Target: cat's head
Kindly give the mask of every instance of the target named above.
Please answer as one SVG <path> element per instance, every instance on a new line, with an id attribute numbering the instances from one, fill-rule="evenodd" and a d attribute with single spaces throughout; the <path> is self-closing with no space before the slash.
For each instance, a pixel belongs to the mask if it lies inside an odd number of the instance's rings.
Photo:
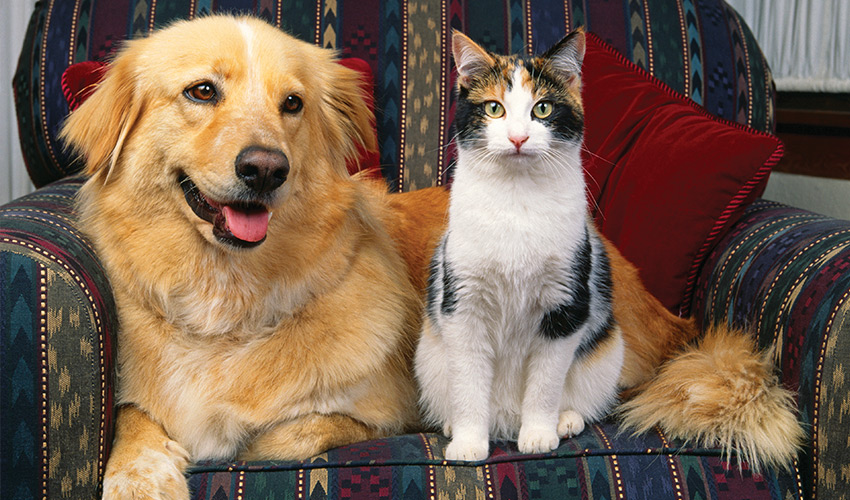
<path id="1" fill-rule="evenodd" d="M 580 28 L 567 36 L 542 55 L 533 57 L 505 56 L 491 53 L 460 32 L 453 33 L 453 53 L 457 69 L 458 97 L 455 119 L 458 147 L 462 154 L 474 154 L 483 158 L 534 165 L 565 155 L 576 156 L 582 140 L 584 121 L 581 97 L 581 67 L 585 51 L 585 33 Z"/>

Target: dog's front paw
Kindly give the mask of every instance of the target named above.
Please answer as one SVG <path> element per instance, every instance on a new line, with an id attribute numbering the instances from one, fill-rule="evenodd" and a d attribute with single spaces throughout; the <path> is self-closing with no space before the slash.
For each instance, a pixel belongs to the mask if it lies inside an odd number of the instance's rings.
<path id="1" fill-rule="evenodd" d="M 473 461 L 478 461 L 486 459 L 489 453 L 489 442 L 487 438 L 473 438 L 460 435 L 456 435 L 447 447 L 445 451 L 445 458 L 448 460 Z"/>
<path id="2" fill-rule="evenodd" d="M 145 449 L 131 460 L 118 463 L 108 462 L 103 485 L 103 500 L 133 499 L 138 500 L 185 500 L 189 498 L 188 486 L 184 473 L 189 462 L 189 453 L 174 441 L 167 441 L 161 449 Z"/>
<path id="3" fill-rule="evenodd" d="M 519 451 L 523 453 L 544 453 L 554 450 L 558 445 L 560 440 L 557 430 L 554 428 L 531 426 L 523 425 L 520 430 L 517 442 Z"/>

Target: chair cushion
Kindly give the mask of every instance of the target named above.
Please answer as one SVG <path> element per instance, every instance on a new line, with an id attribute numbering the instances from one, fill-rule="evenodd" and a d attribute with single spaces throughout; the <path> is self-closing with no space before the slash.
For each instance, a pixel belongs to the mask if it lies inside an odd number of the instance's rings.
<path id="1" fill-rule="evenodd" d="M 112 438 L 115 314 L 108 283 L 89 243 L 80 234 L 73 202 L 82 180 L 72 179 L 42 189 L 0 209 L 0 374 L 5 382 L 0 393 L 3 421 L 0 432 L 4 460 L 0 461 L 0 486 L 16 498 L 96 498 Z M 520 455 L 514 443 L 496 442 L 487 461 L 467 465 L 443 460 L 447 439 L 437 434 L 409 434 L 337 448 L 303 462 L 205 462 L 192 467 L 188 475 L 193 499 L 290 498 L 580 498 L 702 498 L 801 499 L 799 471 L 756 473 L 723 460 L 717 449 L 693 449 L 660 433 L 657 429 L 638 437 L 621 435 L 615 422 L 591 425 L 579 436 L 563 440 L 552 454 Z M 43 284 L 47 289 L 43 298 L 38 291 Z"/>

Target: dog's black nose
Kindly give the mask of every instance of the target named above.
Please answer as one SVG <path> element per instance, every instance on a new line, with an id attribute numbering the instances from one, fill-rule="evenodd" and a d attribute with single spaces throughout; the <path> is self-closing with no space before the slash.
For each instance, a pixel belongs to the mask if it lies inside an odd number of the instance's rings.
<path id="1" fill-rule="evenodd" d="M 237 176 L 251 189 L 258 194 L 264 194 L 275 190 L 285 182 L 289 172 L 289 162 L 287 157 L 281 150 L 273 150 L 257 146 L 253 146 L 243 149 L 236 159 L 235 168 Z"/>

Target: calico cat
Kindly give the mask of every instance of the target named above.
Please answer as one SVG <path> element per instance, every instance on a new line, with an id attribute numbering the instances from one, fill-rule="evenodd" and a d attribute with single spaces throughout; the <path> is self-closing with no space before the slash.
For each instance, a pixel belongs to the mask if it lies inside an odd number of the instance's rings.
<path id="1" fill-rule="evenodd" d="M 415 358 L 415 371 L 421 390 L 421 403 L 426 420 L 452 438 L 445 455 L 450 460 L 482 460 L 489 455 L 489 439 L 516 439 L 521 453 L 545 453 L 557 447 L 560 437 L 580 434 L 586 423 L 602 418 L 615 404 L 624 350 L 623 336 L 613 317 L 610 265 L 605 248 L 588 214 L 581 156 L 583 125 L 580 70 L 585 49 L 584 31 L 574 31 L 539 58 L 493 55 L 459 32 L 453 34 L 453 51 L 459 76 L 456 120 L 458 155 L 450 198 L 448 227 L 432 258 L 423 331 Z"/>

